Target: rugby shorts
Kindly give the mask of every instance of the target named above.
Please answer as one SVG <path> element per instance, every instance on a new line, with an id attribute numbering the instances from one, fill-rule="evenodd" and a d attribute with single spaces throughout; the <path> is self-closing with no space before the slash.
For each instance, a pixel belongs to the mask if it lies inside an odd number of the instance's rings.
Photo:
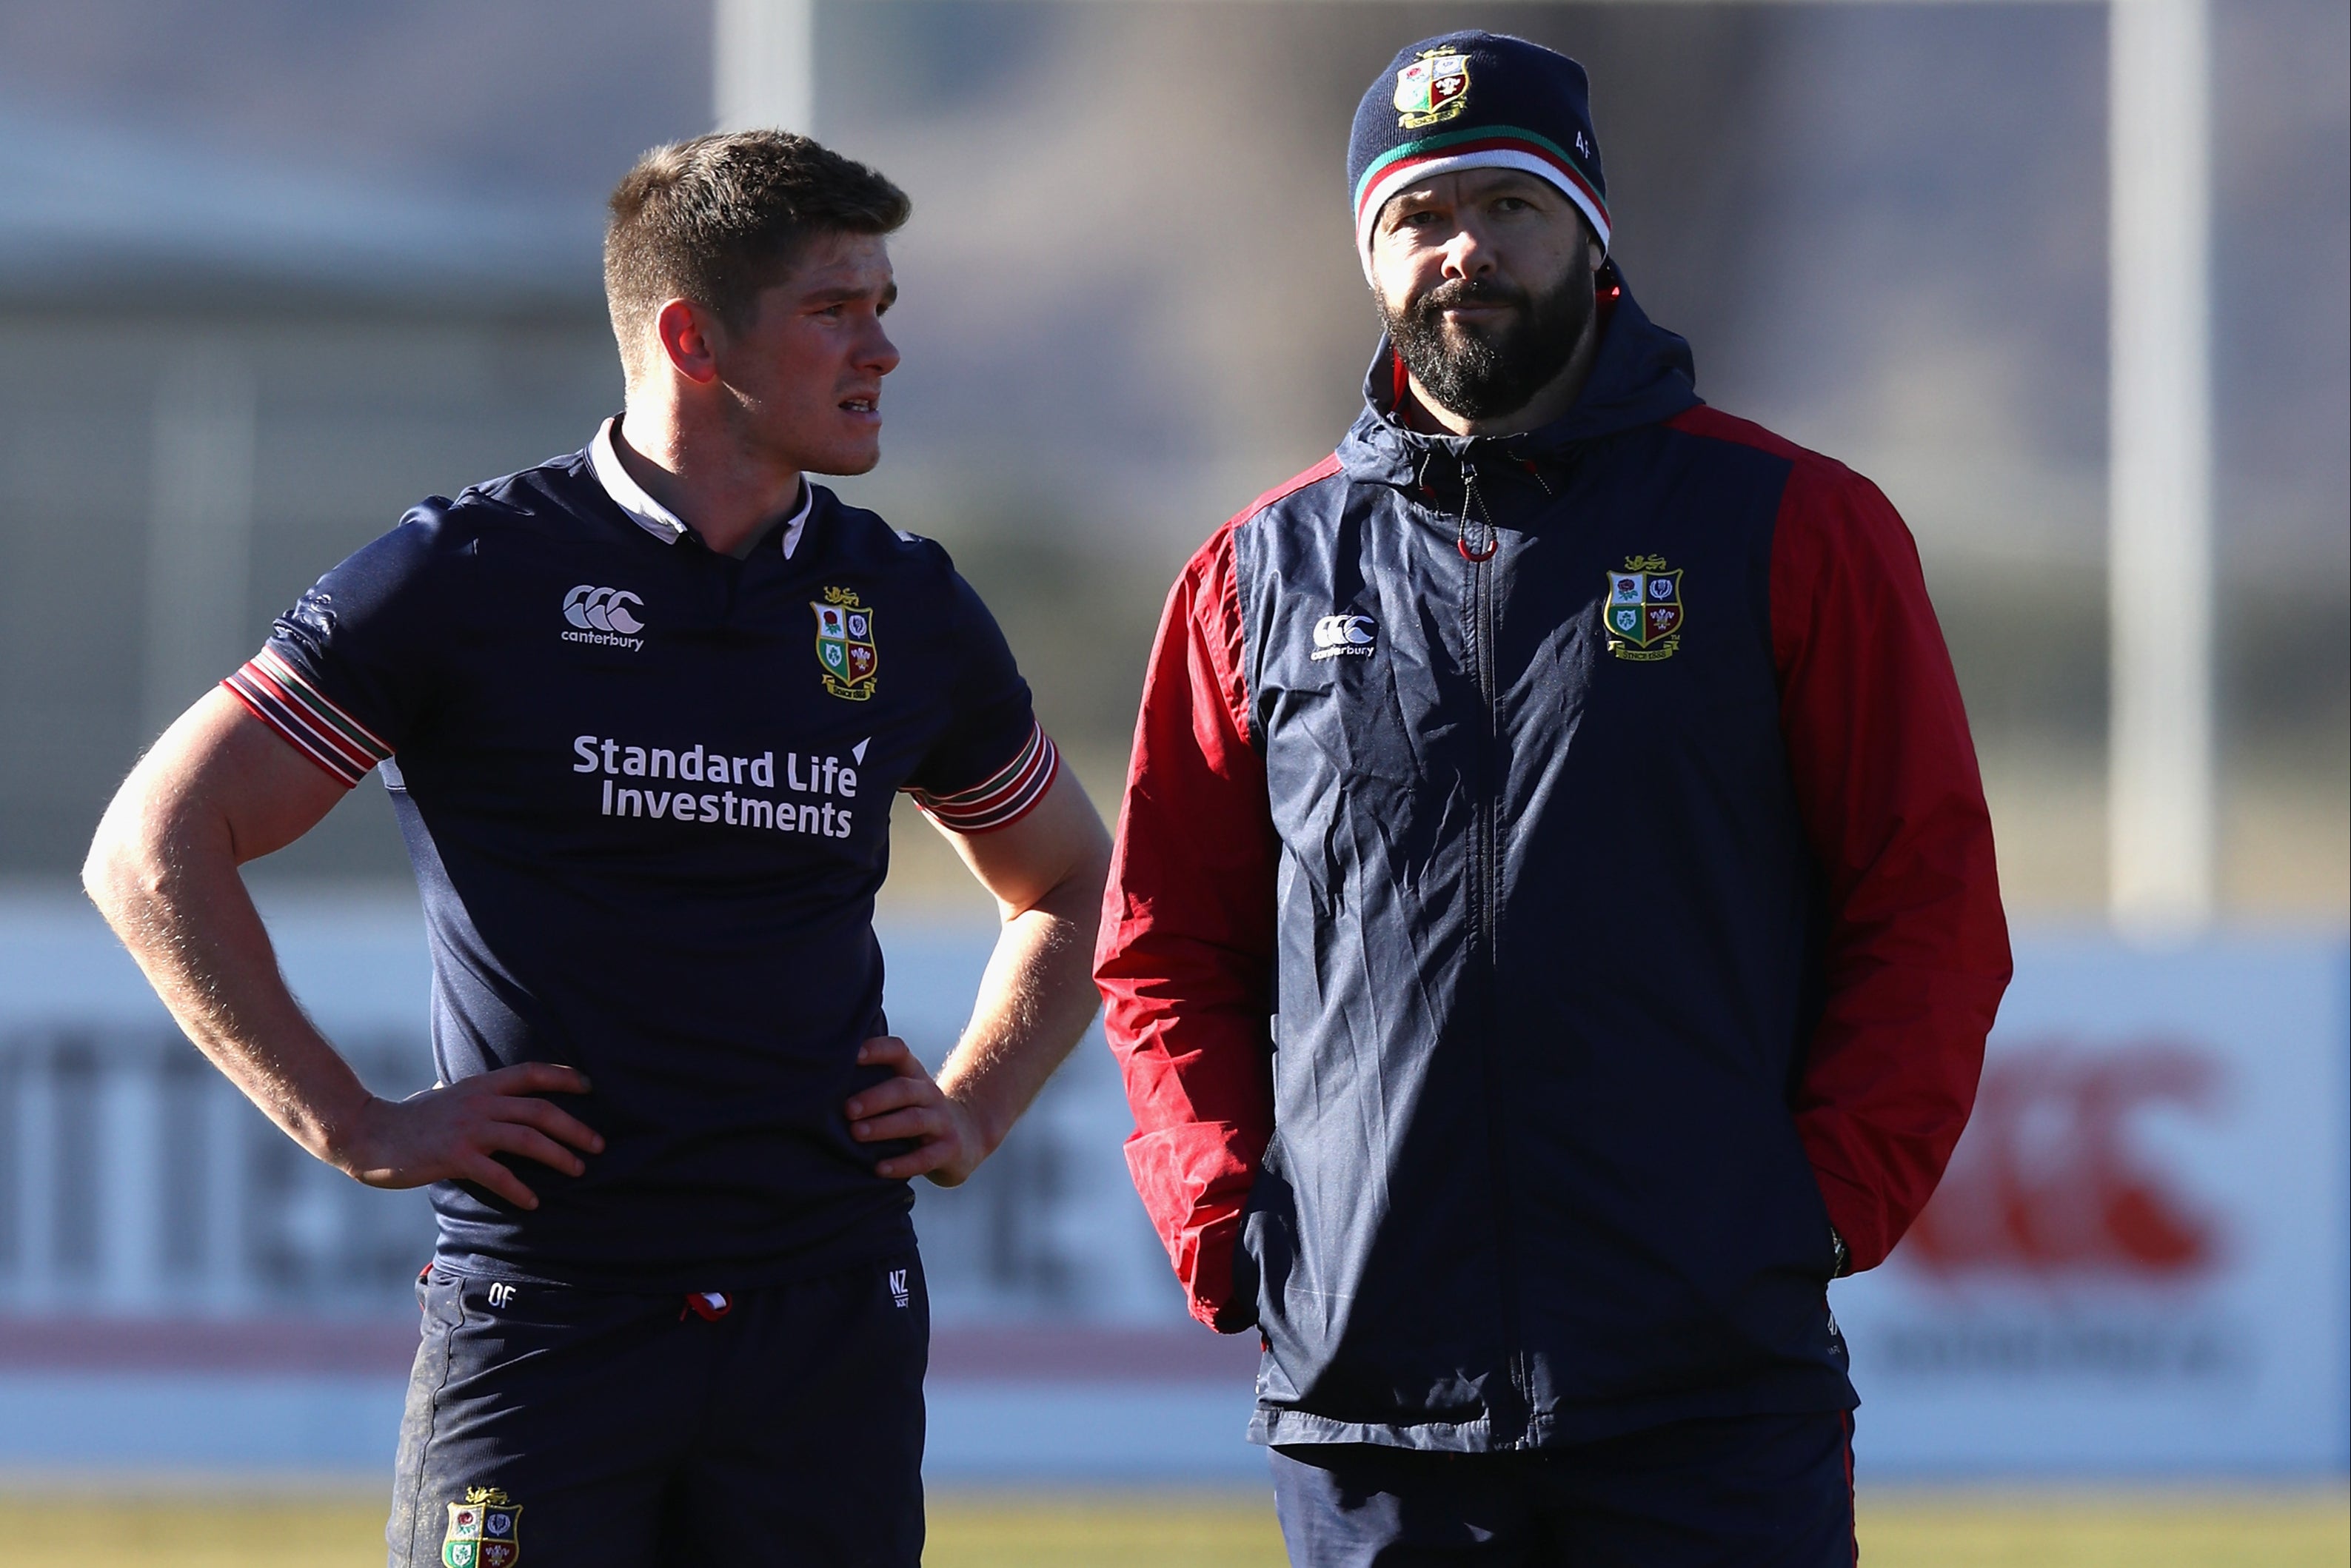
<path id="1" fill-rule="evenodd" d="M 918 1568 L 925 1537 L 921 1478 L 929 1317 L 919 1259 L 911 1247 L 879 1260 L 812 1280 L 734 1293 L 635 1295 L 454 1272 L 436 1262 L 418 1281 L 423 1329 L 408 1390 L 387 1536 L 391 1568 L 646 1568 L 678 1563 Z"/>

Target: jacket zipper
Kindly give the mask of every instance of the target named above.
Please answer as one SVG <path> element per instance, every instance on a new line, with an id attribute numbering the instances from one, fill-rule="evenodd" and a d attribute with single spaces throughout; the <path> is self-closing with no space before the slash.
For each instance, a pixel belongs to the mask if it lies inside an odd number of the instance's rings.
<path id="1" fill-rule="evenodd" d="M 1456 545 L 1470 573 L 1468 647 L 1484 720 L 1473 802 L 1470 866 L 1474 942 L 1479 951 L 1485 999 L 1481 1020 L 1485 1051 L 1489 1154 L 1496 1177 L 1497 1264 L 1502 1311 L 1503 1355 L 1510 1385 L 1517 1402 L 1510 1447 L 1526 1447 L 1531 1415 L 1531 1380 L 1521 1347 L 1515 1249 L 1514 1185 L 1500 1110 L 1506 1097 L 1501 1091 L 1497 936 L 1499 923 L 1499 727 L 1496 707 L 1491 563 L 1499 549 L 1499 532 L 1479 497 L 1476 465 L 1466 454 L 1462 461 L 1464 497 Z M 1481 514 L 1482 534 L 1473 541 L 1470 524 L 1473 510 Z"/>

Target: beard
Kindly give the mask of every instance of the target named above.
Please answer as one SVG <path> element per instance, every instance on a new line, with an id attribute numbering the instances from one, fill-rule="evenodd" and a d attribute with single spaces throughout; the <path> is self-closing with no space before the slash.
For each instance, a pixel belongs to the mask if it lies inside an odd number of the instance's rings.
<path id="1" fill-rule="evenodd" d="M 1448 279 L 1396 310 L 1378 298 L 1378 305 L 1390 341 L 1422 390 L 1447 411 L 1466 420 L 1491 420 L 1524 407 L 1564 369 L 1597 308 L 1593 279 L 1585 269 L 1573 266 L 1554 287 L 1536 296 L 1513 284 L 1489 278 Z M 1448 325 L 1442 315 L 1446 308 L 1470 304 L 1507 304 L 1512 310 L 1480 325 Z"/>

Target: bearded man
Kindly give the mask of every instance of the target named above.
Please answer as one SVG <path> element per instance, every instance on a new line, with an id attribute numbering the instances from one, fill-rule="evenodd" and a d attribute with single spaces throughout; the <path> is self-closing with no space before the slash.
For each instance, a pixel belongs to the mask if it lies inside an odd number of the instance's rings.
<path id="1" fill-rule="evenodd" d="M 1646 319 L 1608 256 L 1611 223 L 1583 70 L 1566 57 L 1511 37 L 1458 32 L 1409 46 L 1374 83 L 1354 119 L 1349 170 L 1359 254 L 1386 329 L 1360 416 L 1332 456 L 1247 507 L 1196 553 L 1172 592 L 1149 669 L 1096 964 L 1137 1125 L 1128 1160 L 1198 1319 L 1263 1341 L 1253 1439 L 1269 1445 L 1284 1536 L 1299 1563 L 1830 1564 L 1852 1562 L 1851 1385 L 1827 1282 L 1883 1260 L 1929 1196 L 1966 1119 L 2010 961 L 1986 811 L 1964 711 L 1909 535 L 1885 497 L 1850 470 L 1699 402 L 1687 345 Z"/>

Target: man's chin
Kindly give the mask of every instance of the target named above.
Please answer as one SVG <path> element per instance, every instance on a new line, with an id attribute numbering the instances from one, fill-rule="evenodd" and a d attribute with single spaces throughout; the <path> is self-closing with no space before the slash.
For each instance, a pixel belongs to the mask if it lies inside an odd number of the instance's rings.
<path id="1" fill-rule="evenodd" d="M 878 440 L 861 448 L 844 448 L 810 455 L 800 465 L 802 472 L 829 476 L 856 476 L 869 472 L 878 465 L 881 455 Z"/>
<path id="2" fill-rule="evenodd" d="M 1532 401 L 1531 397 L 1522 399 L 1509 408 L 1492 407 L 1491 400 L 1481 397 L 1461 397 L 1458 402 L 1437 395 L 1435 399 L 1446 412 L 1458 418 L 1480 423 L 1507 419 L 1529 406 Z"/>

